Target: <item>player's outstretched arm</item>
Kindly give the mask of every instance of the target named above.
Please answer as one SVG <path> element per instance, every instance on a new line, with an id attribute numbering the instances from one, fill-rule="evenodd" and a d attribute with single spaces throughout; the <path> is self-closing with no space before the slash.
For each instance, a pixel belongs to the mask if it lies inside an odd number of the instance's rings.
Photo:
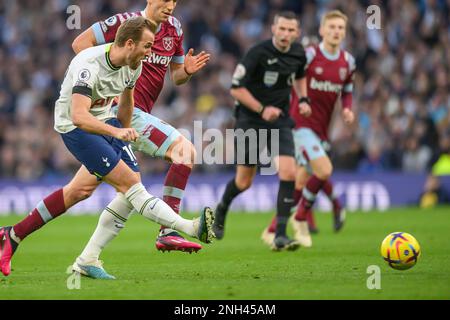
<path id="1" fill-rule="evenodd" d="M 194 49 L 191 48 L 188 52 L 185 57 L 184 63 L 181 64 L 177 63 L 171 63 L 170 68 L 170 72 L 173 83 L 177 85 L 181 85 L 187 82 L 190 78 L 193 75 L 199 71 L 206 66 L 210 59 L 210 55 L 203 51 L 198 54 L 194 56 Z"/>
<path id="2" fill-rule="evenodd" d="M 96 46 L 97 44 L 94 32 L 92 27 L 90 27 L 78 36 L 75 39 L 72 44 L 73 51 L 77 54 L 83 50 L 90 47 Z"/>
<path id="3" fill-rule="evenodd" d="M 265 121 L 271 122 L 276 120 L 280 116 L 282 111 L 278 108 L 273 106 L 265 106 L 255 98 L 252 94 L 247 88 L 243 87 L 233 88 L 230 90 L 230 94 L 247 108 L 252 111 L 259 114 Z"/>
<path id="4" fill-rule="evenodd" d="M 244 87 L 241 87 L 237 88 L 231 88 L 230 93 L 234 99 L 238 100 L 241 103 L 247 108 L 252 111 L 257 113 L 261 113 L 263 110 L 265 106 L 262 105 L 252 94 L 249 90 Z"/>
<path id="5" fill-rule="evenodd" d="M 95 134 L 104 135 L 108 135 L 124 141 L 134 141 L 138 138 L 138 134 L 135 129 L 131 128 L 117 128 L 107 124 L 101 121 L 96 118 L 89 112 L 91 105 L 91 98 L 81 94 L 75 93 L 72 96 L 72 105 L 71 116 L 73 124 L 77 127 L 87 132 Z"/>
<path id="6" fill-rule="evenodd" d="M 121 123 L 123 127 L 127 128 L 131 127 L 131 122 L 133 113 L 134 103 L 134 99 L 133 95 L 134 93 L 134 89 L 126 88 L 120 97 L 117 117 L 118 119 Z"/>

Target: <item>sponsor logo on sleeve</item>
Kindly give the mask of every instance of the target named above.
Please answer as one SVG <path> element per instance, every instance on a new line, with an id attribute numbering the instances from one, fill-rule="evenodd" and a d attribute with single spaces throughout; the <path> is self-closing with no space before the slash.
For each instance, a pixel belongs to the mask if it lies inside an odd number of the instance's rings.
<path id="1" fill-rule="evenodd" d="M 246 73 L 246 69 L 244 65 L 240 64 L 238 64 L 235 70 L 233 75 L 233 79 L 240 80 L 241 80 L 245 77 Z"/>
<path id="2" fill-rule="evenodd" d="M 110 27 L 114 26 L 117 22 L 117 17 L 115 16 L 113 16 L 109 18 L 105 21 L 105 24 L 109 27 Z"/>

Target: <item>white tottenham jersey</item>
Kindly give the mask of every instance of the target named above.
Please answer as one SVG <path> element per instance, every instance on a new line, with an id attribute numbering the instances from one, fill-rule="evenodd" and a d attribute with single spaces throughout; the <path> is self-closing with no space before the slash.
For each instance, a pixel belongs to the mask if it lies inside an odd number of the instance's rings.
<path id="1" fill-rule="evenodd" d="M 110 119 L 115 117 L 111 109 L 114 98 L 120 96 L 126 88 L 133 88 L 141 73 L 142 67 L 142 62 L 136 70 L 132 70 L 129 66 L 116 67 L 111 63 L 109 55 L 112 43 L 85 49 L 73 58 L 66 73 L 61 89 L 59 98 L 56 102 L 55 107 L 55 130 L 60 133 L 66 133 L 75 129 L 71 116 L 72 102 L 72 93 L 78 93 L 92 98 L 90 113 L 99 120 L 105 122 Z"/>

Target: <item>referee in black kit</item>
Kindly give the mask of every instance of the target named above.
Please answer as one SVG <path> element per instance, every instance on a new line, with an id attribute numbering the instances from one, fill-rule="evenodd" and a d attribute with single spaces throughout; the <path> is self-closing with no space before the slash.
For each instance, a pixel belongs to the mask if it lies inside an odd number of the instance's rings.
<path id="1" fill-rule="evenodd" d="M 257 170 L 257 165 L 260 161 L 260 154 L 263 148 L 259 140 L 264 138 L 258 135 L 260 129 L 268 130 L 266 145 L 276 165 L 280 181 L 277 202 L 277 228 L 272 250 L 296 250 L 300 245 L 294 240 L 289 239 L 286 234 L 286 227 L 293 201 L 293 192 L 295 184 L 295 151 L 292 130 L 295 122 L 289 117 L 290 92 L 293 85 L 300 99 L 299 109 L 304 116 L 310 116 L 311 110 L 307 96 L 306 81 L 304 74 L 306 61 L 305 52 L 301 44 L 296 42 L 300 35 L 300 28 L 299 21 L 294 12 L 283 12 L 276 15 L 272 27 L 273 38 L 260 43 L 252 47 L 237 67 L 233 76 L 231 95 L 236 99 L 236 106 L 235 145 L 239 159 L 239 153 L 246 152 L 243 163 L 238 161 L 236 175 L 227 185 L 221 200 L 216 209 L 216 214 L 213 229 L 218 240 L 223 238 L 226 215 L 229 207 L 234 198 L 251 186 Z M 237 143 L 244 139 L 242 131 L 256 130 L 257 141 L 250 141 L 250 143 Z M 270 144 L 271 138 L 275 133 L 274 129 L 278 129 L 279 141 L 273 141 L 277 146 Z"/>

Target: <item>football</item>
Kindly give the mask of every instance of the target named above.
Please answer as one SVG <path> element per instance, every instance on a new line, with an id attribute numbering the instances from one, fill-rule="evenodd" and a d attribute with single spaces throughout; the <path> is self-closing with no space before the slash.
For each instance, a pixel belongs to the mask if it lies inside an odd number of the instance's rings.
<path id="1" fill-rule="evenodd" d="M 382 241 L 381 248 L 381 254 L 384 259 L 388 264 L 391 267 L 398 270 L 406 270 L 412 268 L 417 262 L 421 254 L 420 246 L 417 240 L 411 235 L 407 233 L 403 232 L 395 232 L 390 234 Z"/>

